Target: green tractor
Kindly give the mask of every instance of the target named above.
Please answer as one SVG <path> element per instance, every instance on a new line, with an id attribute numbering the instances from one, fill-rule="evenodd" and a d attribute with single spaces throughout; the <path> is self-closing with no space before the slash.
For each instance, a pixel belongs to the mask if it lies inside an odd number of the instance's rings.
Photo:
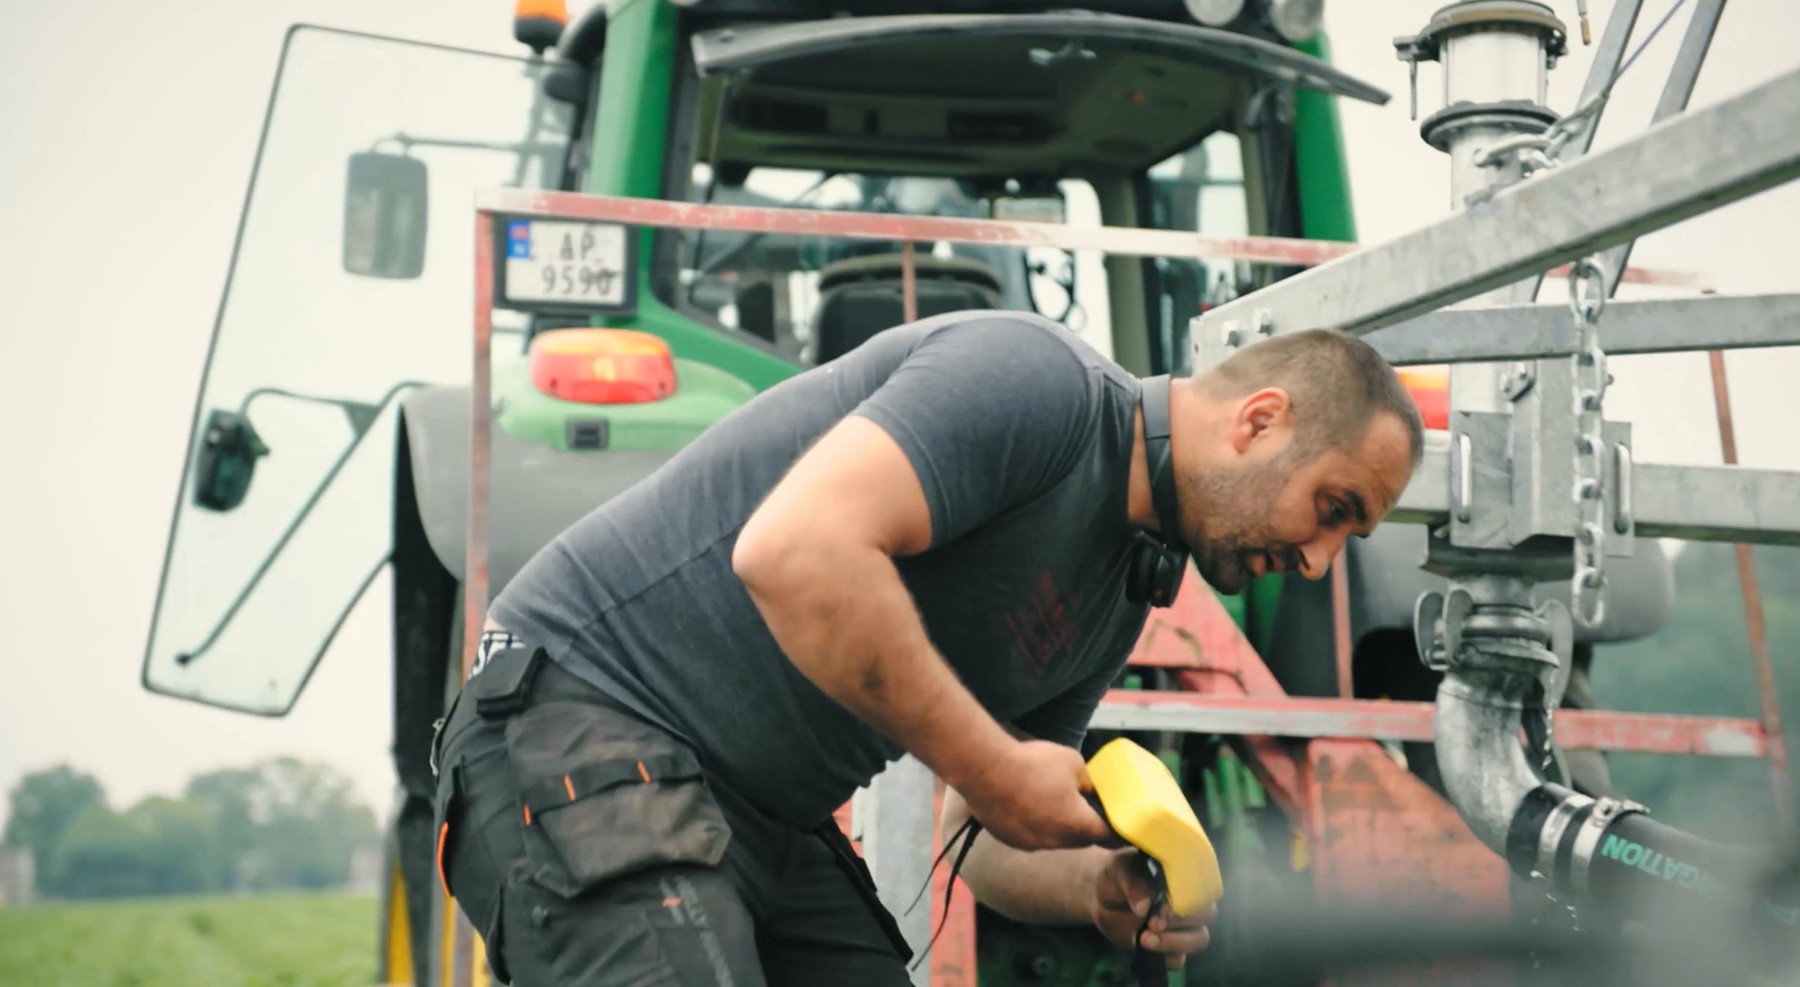
<path id="1" fill-rule="evenodd" d="M 1291 0 L 1094 0 L 1077 10 L 1015 0 L 883 0 L 861 4 L 766 0 L 613 0 L 569 21 L 559 4 L 526 1 L 514 22 L 521 58 L 303 25 L 290 30 L 280 63 L 198 402 L 141 681 L 149 691 L 268 717 L 289 711 L 350 611 L 383 576 L 391 591 L 392 755 L 399 802 L 390 824 L 379 982 L 452 983 L 455 930 L 433 867 L 431 734 L 461 676 L 476 190 L 511 186 L 687 202 L 1354 240 L 1335 98 L 1386 102 L 1387 94 L 1330 66 L 1317 3 Z M 900 243 L 644 226 L 614 246 L 623 261 L 622 301 L 602 316 L 540 303 L 495 310 L 489 568 L 492 593 L 561 528 L 651 472 L 709 425 L 790 375 L 834 359 L 905 317 Z M 1140 375 L 1186 369 L 1188 321 L 1207 306 L 1293 273 L 1293 267 L 939 243 L 914 257 L 917 315 L 972 308 L 1025 309 L 1057 318 Z M 1409 634 L 1417 585 L 1428 585 L 1403 529 L 1351 557 L 1359 694 L 1428 699 Z M 1295 638 L 1293 628 L 1329 628 L 1330 598 L 1275 578 L 1223 604 L 1293 694 L 1336 695 L 1330 642 Z M 983 911 L 980 983 L 1101 983 L 1125 967 L 1096 940 L 1062 936 L 1051 946 Z M 1175 761 L 1194 796 L 1252 812 L 1261 803 L 1246 772 L 1210 754 Z M 1641 621 L 1616 590 L 1610 637 L 1634 637 L 1659 619 L 1655 592 Z M 546 266 L 546 296 L 595 286 Z M 1666 569 L 1646 552 L 1649 584 Z"/>

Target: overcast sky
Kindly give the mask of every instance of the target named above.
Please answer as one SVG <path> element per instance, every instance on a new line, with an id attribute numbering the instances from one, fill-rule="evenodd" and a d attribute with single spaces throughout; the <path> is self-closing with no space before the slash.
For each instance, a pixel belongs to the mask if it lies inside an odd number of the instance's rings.
<path id="1" fill-rule="evenodd" d="M 117 807 L 152 793 L 175 793 L 191 773 L 285 752 L 324 760 L 353 775 L 366 799 L 385 810 L 392 786 L 387 750 L 391 726 L 385 579 L 370 586 L 292 714 L 279 720 L 228 713 L 144 692 L 138 678 L 191 416 L 284 29 L 301 21 L 515 54 L 503 0 L 304 0 L 36 3 L 5 0 L 0 12 L 0 276 L 10 311 L 0 372 L 0 584 L 9 656 L 0 694 L 0 790 L 24 773 L 65 761 L 100 775 Z M 1357 216 L 1364 242 L 1385 240 L 1442 216 L 1448 206 L 1447 161 L 1421 142 L 1407 112 L 1405 66 L 1395 59 L 1391 39 L 1422 27 L 1438 0 L 1326 0 L 1337 64 L 1395 94 L 1387 107 L 1344 107 Z M 1634 262 L 1699 271 L 1728 293 L 1796 290 L 1791 234 L 1800 223 L 1800 191 L 1788 186 L 1644 239 Z M 1633 419 L 1640 461 L 1718 462 L 1718 446 L 1703 356 L 1616 361 L 1609 416 Z M 1800 65 L 1800 9 L 1783 0 L 1737 0 L 1728 11 L 1692 104 L 1703 107 Z M 1800 469 L 1800 445 L 1789 437 L 1800 406 L 1794 354 L 1763 352 L 1729 359 L 1744 462 Z M 1688 15 L 1685 8 L 1621 84 L 1598 143 L 1603 147 L 1642 129 Z M 1552 106 L 1569 110 L 1591 57 L 1579 44 L 1552 75 Z M 1439 105 L 1436 68 L 1421 72 L 1423 112 Z M 1673 0 L 1647 0 L 1639 36 Z M 1612 4 L 1592 0 L 1596 40 Z M 1573 0 L 1554 4 L 1573 27 Z"/>

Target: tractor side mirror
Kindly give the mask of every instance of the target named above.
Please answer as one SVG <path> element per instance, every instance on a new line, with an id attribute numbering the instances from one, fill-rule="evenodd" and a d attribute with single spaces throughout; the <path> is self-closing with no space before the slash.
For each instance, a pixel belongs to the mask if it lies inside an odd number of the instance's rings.
<path id="1" fill-rule="evenodd" d="M 243 502 L 255 470 L 256 461 L 270 452 L 246 417 L 233 411 L 212 410 L 201 436 L 201 443 L 196 466 L 193 498 L 197 506 L 220 512 L 232 511 Z"/>
<path id="2" fill-rule="evenodd" d="M 428 178 L 425 164 L 417 158 L 373 152 L 358 152 L 348 158 L 344 213 L 342 264 L 346 272 L 362 276 L 391 279 L 412 279 L 421 276 L 425 258 L 427 232 Z"/>

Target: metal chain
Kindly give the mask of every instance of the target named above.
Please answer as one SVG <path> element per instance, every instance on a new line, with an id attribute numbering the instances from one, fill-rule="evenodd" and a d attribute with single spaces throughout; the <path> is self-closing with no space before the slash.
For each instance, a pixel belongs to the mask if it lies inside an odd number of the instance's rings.
<path id="1" fill-rule="evenodd" d="M 1606 446 L 1603 434 L 1603 399 L 1607 385 L 1606 356 L 1599 342 L 1597 321 L 1604 308 L 1607 291 L 1607 275 L 1598 254 L 1574 262 L 1569 275 L 1570 306 L 1573 317 L 1575 350 L 1572 355 L 1574 440 L 1573 494 L 1577 525 L 1574 541 L 1571 607 L 1576 621 L 1589 629 L 1598 625 L 1605 616 L 1605 562 L 1604 493 L 1606 482 Z"/>

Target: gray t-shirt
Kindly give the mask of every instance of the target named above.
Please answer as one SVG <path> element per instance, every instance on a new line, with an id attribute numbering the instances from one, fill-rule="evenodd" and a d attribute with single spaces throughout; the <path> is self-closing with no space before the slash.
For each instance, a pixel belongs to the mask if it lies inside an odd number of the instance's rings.
<path id="1" fill-rule="evenodd" d="M 957 312 L 883 332 L 850 354 L 772 387 L 703 433 L 654 474 L 576 522 L 530 561 L 493 602 L 492 617 L 636 712 L 694 745 L 712 772 L 763 810 L 798 826 L 820 822 L 903 751 L 806 680 L 780 649 L 730 564 L 735 539 L 750 514 L 798 456 L 847 414 L 869 418 L 895 438 L 921 479 L 931 513 L 933 545 L 896 563 L 932 641 L 980 703 L 1000 721 L 1042 738 L 1075 746 L 1141 631 L 1148 610 L 1123 595 L 1132 536 L 1126 494 L 1140 382 L 1054 321 L 1015 312 Z"/>

